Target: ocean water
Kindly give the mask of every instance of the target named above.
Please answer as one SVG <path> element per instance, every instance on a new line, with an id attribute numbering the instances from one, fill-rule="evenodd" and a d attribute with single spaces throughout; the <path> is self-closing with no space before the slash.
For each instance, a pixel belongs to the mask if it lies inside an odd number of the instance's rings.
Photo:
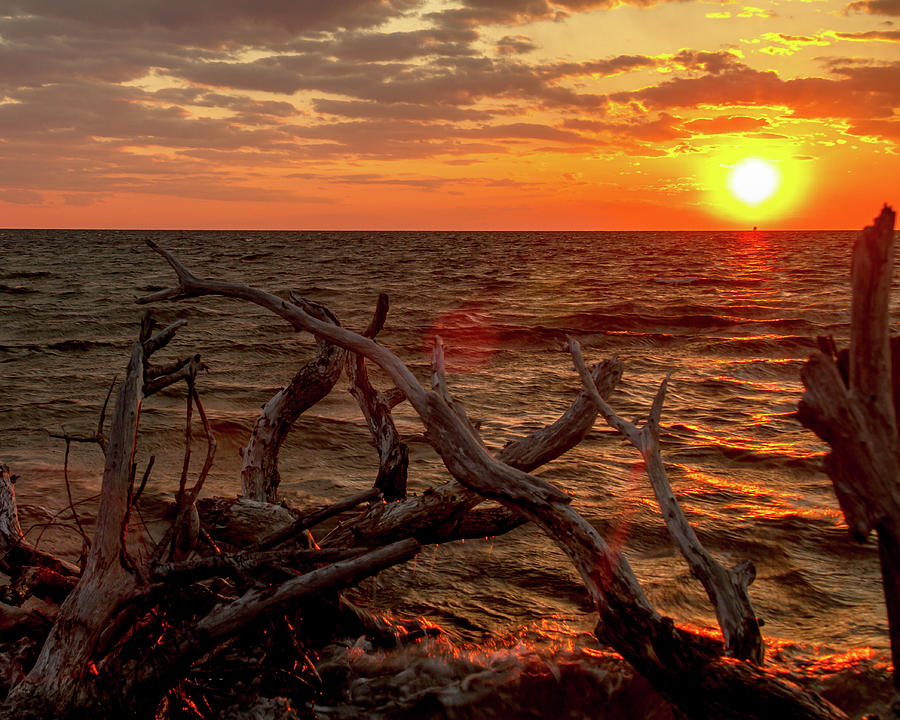
<path id="1" fill-rule="evenodd" d="M 666 371 L 673 371 L 663 415 L 662 447 L 671 483 L 703 544 L 727 565 L 750 558 L 758 569 L 751 596 L 763 620 L 772 669 L 838 687 L 833 696 L 857 707 L 886 682 L 889 649 L 876 546 L 852 541 L 821 465 L 825 447 L 792 417 L 801 393 L 800 370 L 820 334 L 847 343 L 849 311 L 849 260 L 854 232 L 706 233 L 141 232 L 0 230 L 0 458 L 21 476 L 16 487 L 29 537 L 77 557 L 77 535 L 54 524 L 68 519 L 63 478 L 64 444 L 46 431 L 91 432 L 112 377 L 122 373 L 144 309 L 133 299 L 171 284 L 173 273 L 143 242 L 148 237 L 171 250 L 196 274 L 246 282 L 285 296 L 291 291 L 326 305 L 351 329 L 365 329 L 380 291 L 388 293 L 392 308 L 379 339 L 428 382 L 431 337 L 443 337 L 450 385 L 493 450 L 556 419 L 575 395 L 580 385 L 565 346 L 566 334 L 579 338 L 588 362 L 618 354 L 626 372 L 610 403 L 626 419 L 643 417 Z M 479 678 L 499 667 L 521 679 L 539 665 L 559 686 L 571 665 L 596 681 L 599 650 L 588 635 L 594 623 L 583 587 L 564 555 L 537 529 L 528 525 L 505 536 L 427 548 L 410 564 L 362 584 L 357 598 L 385 612 L 426 617 L 445 629 L 445 639 L 403 662 L 435 669 L 433 693 L 462 705 Z M 261 405 L 314 353 L 314 341 L 261 309 L 233 300 L 203 298 L 151 308 L 160 322 L 189 321 L 167 351 L 170 357 L 201 353 L 208 369 L 197 382 L 220 445 L 206 494 L 238 494 L 241 449 Z M 712 627 L 716 622 L 701 587 L 672 546 L 635 450 L 599 420 L 582 444 L 536 473 L 573 493 L 575 507 L 627 553 L 646 591 L 660 611 L 689 626 Z M 301 418 L 281 454 L 282 492 L 292 505 L 320 505 L 363 490 L 374 481 L 378 460 L 359 410 L 344 383 Z M 184 404 L 183 390 L 153 396 L 145 405 L 137 463 L 157 457 L 148 497 L 172 498 L 180 469 Z M 407 403 L 395 409 L 395 419 L 410 448 L 410 490 L 415 493 L 449 479 Z M 383 686 L 385 659 L 355 648 L 359 707 L 320 709 L 323 718 L 361 711 L 374 716 Z M 75 494 L 89 517 L 103 466 L 97 447 L 74 446 L 68 467 Z M 631 687 L 620 676 L 609 687 Z"/>

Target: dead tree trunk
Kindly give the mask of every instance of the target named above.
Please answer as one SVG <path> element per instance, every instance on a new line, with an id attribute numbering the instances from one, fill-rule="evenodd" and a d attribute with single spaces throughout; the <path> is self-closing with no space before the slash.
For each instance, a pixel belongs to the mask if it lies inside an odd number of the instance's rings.
<path id="1" fill-rule="evenodd" d="M 247 445 L 243 451 L 241 475 L 242 493 L 245 498 L 258 501 L 277 502 L 280 479 L 278 468 L 278 455 L 282 443 L 301 414 L 324 398 L 331 390 L 338 380 L 345 363 L 346 353 L 343 349 L 317 339 L 317 356 L 300 369 L 290 383 L 268 401 L 255 423 Z M 324 321 L 339 324 L 334 315 L 323 306 L 307 302 L 297 297 L 296 302 L 312 315 Z"/>
<path id="2" fill-rule="evenodd" d="M 65 717 L 84 683 L 100 635 L 121 605 L 137 591 L 138 580 L 124 546 L 124 534 L 127 526 L 137 426 L 143 394 L 144 350 L 141 343 L 134 343 L 125 379 L 120 387 L 107 450 L 96 533 L 82 577 L 61 607 L 56 621 L 33 668 L 23 682 L 13 688 L 3 706 L 5 717 L 28 718 Z"/>
<path id="3" fill-rule="evenodd" d="M 426 426 L 426 435 L 452 475 L 469 489 L 497 501 L 537 522 L 568 554 L 581 575 L 602 620 L 597 635 L 614 647 L 665 696 L 693 718 L 748 718 L 771 717 L 811 718 L 846 718 L 842 712 L 819 697 L 767 675 L 752 664 L 725 658 L 710 648 L 710 641 L 675 627 L 671 620 L 660 616 L 645 597 L 625 557 L 609 548 L 594 528 L 570 507 L 570 497 L 548 482 L 500 462 L 488 453 L 472 429 L 445 401 L 439 392 L 425 390 L 405 365 L 388 350 L 369 339 L 318 320 L 296 306 L 266 292 L 240 284 L 196 278 L 169 253 L 148 242 L 164 256 L 178 276 L 178 285 L 140 299 L 146 302 L 214 294 L 243 298 L 265 307 L 294 325 L 378 363 L 402 390 Z"/>
<path id="4" fill-rule="evenodd" d="M 893 273 L 894 211 L 885 206 L 876 221 L 860 233 L 853 251 L 851 330 L 848 379 L 843 377 L 835 357 L 818 352 L 810 356 L 801 374 L 806 389 L 798 411 L 799 420 L 831 446 L 825 465 L 850 530 L 857 540 L 864 542 L 873 528 L 877 531 L 892 648 L 895 688 L 900 692 L 900 510 L 900 441 L 898 437 L 894 393 L 900 384 L 900 377 L 892 373 L 889 304 Z"/>

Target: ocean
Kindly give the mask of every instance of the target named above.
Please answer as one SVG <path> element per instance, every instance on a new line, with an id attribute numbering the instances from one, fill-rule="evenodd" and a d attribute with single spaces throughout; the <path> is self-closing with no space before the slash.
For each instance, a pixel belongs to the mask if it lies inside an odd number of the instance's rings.
<path id="1" fill-rule="evenodd" d="M 589 363 L 618 354 L 626 372 L 610 403 L 625 419 L 642 418 L 667 371 L 673 371 L 662 417 L 662 449 L 672 485 L 703 544 L 727 566 L 750 558 L 758 570 L 750 594 L 764 627 L 771 670 L 807 680 L 858 710 L 888 685 L 889 645 L 876 546 L 851 540 L 821 462 L 826 448 L 793 417 L 801 393 L 800 370 L 820 334 L 848 342 L 850 253 L 855 232 L 834 232 L 217 232 L 0 230 L 0 459 L 21 476 L 16 488 L 28 537 L 77 558 L 78 536 L 56 524 L 69 519 L 63 477 L 64 444 L 47 431 L 92 432 L 112 377 L 122 374 L 145 308 L 133 299 L 172 284 L 173 273 L 143 242 L 148 237 L 173 252 L 197 275 L 247 282 L 286 297 L 290 291 L 328 306 L 348 329 L 364 330 L 381 291 L 390 295 L 390 313 L 378 340 L 401 357 L 425 385 L 430 379 L 430 341 L 436 333 L 444 340 L 449 384 L 493 450 L 558 418 L 580 388 L 564 338 L 578 337 Z M 369 607 L 402 616 L 424 616 L 444 630 L 444 639 L 405 653 L 402 667 L 418 667 L 430 693 L 464 715 L 468 693 L 484 706 L 483 688 L 471 678 L 492 677 L 495 692 L 512 676 L 521 699 L 524 678 L 541 676 L 559 688 L 577 666 L 580 683 L 632 688 L 589 634 L 595 622 L 584 589 L 566 557 L 534 526 L 524 526 L 505 536 L 425 548 L 415 562 L 362 584 L 356 596 Z M 314 341 L 253 305 L 211 297 L 152 307 L 160 322 L 189 321 L 167 351 L 170 357 L 200 353 L 208 368 L 197 382 L 220 446 L 205 494 L 234 495 L 240 491 L 240 452 L 260 408 L 314 352 Z M 600 420 L 580 446 L 536 472 L 572 494 L 574 506 L 627 554 L 650 598 L 662 613 L 692 627 L 713 628 L 716 620 L 701 587 L 673 548 L 636 451 Z M 281 453 L 282 494 L 294 506 L 317 506 L 360 492 L 373 483 L 379 462 L 361 414 L 344 382 L 300 419 Z M 182 460 L 184 393 L 176 388 L 145 402 L 137 465 L 157 456 L 147 496 L 160 501 L 173 497 Z M 421 683 L 390 685 L 385 668 L 400 661 L 355 648 L 357 699 L 318 708 L 319 717 L 389 716 L 403 706 L 403 692 L 422 697 Z M 408 403 L 395 409 L 395 420 L 410 449 L 410 491 L 418 493 L 449 478 Z M 78 444 L 68 462 L 73 491 L 89 516 L 103 468 L 99 448 Z M 507 716 L 538 717 L 539 702 L 532 699 Z M 584 708 L 559 717 L 596 717 L 594 698 Z"/>

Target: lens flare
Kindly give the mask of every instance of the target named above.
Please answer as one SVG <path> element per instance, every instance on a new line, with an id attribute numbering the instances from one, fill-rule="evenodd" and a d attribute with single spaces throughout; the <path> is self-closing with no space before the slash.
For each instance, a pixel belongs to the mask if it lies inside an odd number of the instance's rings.
<path id="1" fill-rule="evenodd" d="M 738 199 L 747 205 L 754 206 L 758 205 L 772 196 L 777 189 L 780 182 L 779 172 L 770 164 L 757 158 L 750 158 L 736 165 L 728 175 L 728 186 L 731 193 Z"/>

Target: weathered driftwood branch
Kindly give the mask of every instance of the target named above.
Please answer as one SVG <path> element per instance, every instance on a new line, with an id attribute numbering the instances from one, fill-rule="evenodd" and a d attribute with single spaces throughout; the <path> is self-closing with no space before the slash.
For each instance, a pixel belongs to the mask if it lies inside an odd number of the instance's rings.
<path id="1" fill-rule="evenodd" d="M 122 603 L 137 591 L 137 579 L 129 568 L 123 540 L 130 509 L 129 504 L 137 426 L 142 398 L 144 351 L 140 342 L 133 345 L 125 378 L 120 387 L 108 444 L 96 531 L 81 579 L 67 598 L 33 668 L 22 682 L 13 688 L 0 710 L 0 717 L 65 717 L 84 682 L 99 635 Z"/>
<path id="2" fill-rule="evenodd" d="M 317 355 L 299 370 L 288 385 L 278 392 L 267 402 L 255 423 L 243 455 L 241 472 L 242 494 L 248 498 L 260 501 L 277 502 L 280 479 L 278 468 L 278 454 L 282 443 L 301 414 L 324 398 L 331 390 L 339 378 L 345 362 L 346 353 L 342 348 L 322 341 L 316 336 Z M 295 302 L 311 315 L 322 321 L 339 325 L 337 318 L 325 307 L 295 297 Z"/>
<path id="3" fill-rule="evenodd" d="M 160 564 L 152 569 L 153 580 L 163 582 L 174 579 L 180 582 L 191 582 L 217 576 L 233 574 L 242 576 L 253 572 L 261 568 L 269 568 L 275 566 L 294 567 L 298 565 L 305 566 L 355 558 L 367 552 L 365 548 L 343 549 L 323 549 L 292 548 L 280 550 L 253 552 L 224 553 L 196 559 Z"/>
<path id="4" fill-rule="evenodd" d="M 423 542 L 470 536 L 469 532 L 460 530 L 469 512 L 484 500 L 481 496 L 454 480 L 399 503 L 372 505 L 365 514 L 347 522 L 325 542 L 330 546 L 364 545 L 415 536 Z M 597 413 L 596 407 L 585 391 L 581 391 L 573 402 L 555 422 L 523 438 L 510 442 L 497 455 L 498 460 L 517 469 L 529 472 L 560 456 L 576 445 L 593 426 Z M 608 396 L 621 377 L 622 363 L 616 360 L 608 360 L 596 366 L 591 373 L 600 395 Z M 506 516 L 503 521 L 493 518 L 497 527 L 509 530 L 527 521 L 524 517 L 502 506 L 498 511 Z"/>
<path id="5" fill-rule="evenodd" d="M 440 336 L 435 335 L 433 339 L 432 360 L 432 389 L 451 410 L 458 416 L 464 427 L 468 428 L 473 438 L 486 449 L 486 445 L 478 432 L 474 423 L 469 419 L 464 406 L 451 395 L 447 386 L 443 346 L 443 342 Z"/>
<path id="6" fill-rule="evenodd" d="M 133 344 L 125 378 L 120 385 L 108 441 L 95 534 L 80 578 L 61 606 L 55 622 L 31 671 L 10 693 L 0 709 L 0 717 L 32 718 L 66 717 L 84 688 L 84 682 L 102 638 L 119 625 L 123 606 L 139 595 L 146 571 L 127 551 L 125 538 L 132 505 L 132 496 L 135 473 L 134 459 L 141 405 L 145 395 L 144 391 L 147 354 L 164 346 L 183 323 L 178 323 L 151 337 L 153 322 L 145 317 L 139 341 Z M 209 457 L 201 476 L 208 472 L 211 461 Z"/>
<path id="7" fill-rule="evenodd" d="M 40 566 L 49 568 L 64 575 L 77 576 L 82 572 L 77 565 L 57 558 L 51 554 L 38 549 L 25 539 L 19 522 L 14 487 L 16 476 L 12 475 L 8 465 L 0 463 L 0 570 L 14 577 L 30 566 Z"/>
<path id="8" fill-rule="evenodd" d="M 218 541 L 227 543 L 241 549 L 256 546 L 259 542 L 272 534 L 288 527 L 297 519 L 294 513 L 281 505 L 239 497 L 234 498 L 208 497 L 199 499 L 197 504 L 203 527 Z"/>
<path id="9" fill-rule="evenodd" d="M 798 411 L 799 420 L 831 446 L 825 465 L 850 530 L 857 540 L 864 541 L 873 528 L 877 531 L 885 596 L 891 637 L 895 688 L 900 691 L 900 567 L 900 442 L 897 431 L 895 396 L 900 380 L 893 368 L 891 349 L 889 303 L 893 275 L 894 211 L 885 205 L 875 222 L 859 234 L 853 251 L 851 329 L 848 380 L 844 377 L 832 354 L 816 353 L 810 356 L 801 374 L 805 389 Z"/>
<path id="10" fill-rule="evenodd" d="M 176 273 L 180 285 L 138 299 L 139 304 L 215 294 L 248 300 L 268 309 L 298 328 L 315 334 L 325 340 L 367 357 L 385 370 L 404 393 L 419 415 L 424 418 L 430 416 L 436 408 L 446 407 L 435 392 L 427 392 L 418 382 L 413 374 L 394 354 L 374 341 L 335 325 L 317 319 L 296 305 L 269 293 L 244 284 L 196 278 L 170 253 L 148 239 L 147 244 L 164 257 Z M 482 447 L 479 451 L 467 454 L 465 458 L 449 452 L 444 460 L 447 465 L 470 462 L 483 468 L 489 483 L 498 482 L 496 490 L 486 487 L 479 491 L 487 497 L 505 498 L 508 490 L 525 500 L 540 502 L 551 500 L 566 503 L 571 499 L 551 483 L 502 464 L 494 458 Z M 505 487 L 507 479 L 510 490 Z"/>
<path id="11" fill-rule="evenodd" d="M 402 442 L 390 413 L 392 406 L 388 397 L 374 388 L 369 379 L 364 356 L 351 352 L 346 365 L 350 392 L 356 400 L 363 413 L 370 431 L 374 438 L 379 456 L 379 470 L 374 484 L 388 501 L 406 499 L 406 490 L 409 454 L 407 445 Z M 389 305 L 388 296 L 382 292 L 378 298 L 374 315 L 363 336 L 373 340 L 384 325 Z"/>
<path id="12" fill-rule="evenodd" d="M 265 307 L 297 326 L 369 358 L 381 366 L 401 388 L 425 424 L 428 439 L 456 479 L 483 496 L 493 498 L 540 524 L 570 557 L 584 581 L 601 618 L 598 635 L 614 647 L 665 696 L 694 718 L 757 718 L 761 716 L 805 718 L 845 718 L 844 714 L 822 699 L 765 674 L 751 664 L 725 659 L 709 651 L 709 641 L 677 628 L 651 608 L 625 558 L 606 544 L 594 528 L 569 506 L 570 498 L 550 483 L 513 468 L 491 457 L 439 394 L 425 390 L 399 358 L 371 340 L 314 319 L 301 309 L 267 293 L 241 284 L 199 279 L 186 270 L 170 253 L 148 243 L 166 258 L 178 276 L 179 286 L 142 298 L 143 302 L 218 294 L 246 299 Z"/>
<path id="13" fill-rule="evenodd" d="M 747 588 L 755 577 L 755 569 L 749 561 L 743 562 L 733 569 L 727 569 L 712 557 L 700 543 L 674 495 L 662 460 L 659 439 L 659 425 L 665 393 L 669 377 L 663 380 L 652 404 L 646 424 L 641 429 L 618 416 L 596 390 L 583 359 L 578 341 L 569 337 L 569 348 L 585 389 L 589 392 L 599 411 L 609 425 L 621 432 L 642 455 L 648 476 L 670 535 L 687 562 L 692 574 L 700 580 L 713 606 L 724 637 L 727 654 L 761 664 L 764 656 L 764 643 Z"/>
<path id="14" fill-rule="evenodd" d="M 192 551 L 199 533 L 199 517 L 196 505 L 199 494 L 212 467 L 217 447 L 217 442 L 211 430 L 208 419 L 193 382 L 189 382 L 185 456 L 185 460 L 176 501 L 175 518 L 163 538 L 159 542 L 153 555 L 153 563 L 158 562 L 168 550 L 170 560 L 184 558 Z M 200 417 L 207 443 L 207 452 L 204 463 L 192 488 L 187 492 L 186 483 L 191 444 L 191 413 L 189 409 L 196 405 Z"/>
<path id="15" fill-rule="evenodd" d="M 107 446 L 104 434 L 104 427 L 107 409 L 110 398 L 115 387 L 117 378 L 113 377 L 99 415 L 97 429 L 91 434 L 77 434 L 69 433 L 64 428 L 62 433 L 49 432 L 50 437 L 62 439 L 66 440 L 68 452 L 68 443 L 72 442 L 91 443 L 97 443 L 105 455 Z"/>
<path id="16" fill-rule="evenodd" d="M 380 491 L 374 487 L 368 490 L 332 504 L 321 509 L 301 516 L 287 526 L 273 532 L 260 540 L 253 550 L 262 550 L 274 547 L 298 535 L 302 532 L 330 518 L 364 503 L 376 500 L 380 495 Z"/>

